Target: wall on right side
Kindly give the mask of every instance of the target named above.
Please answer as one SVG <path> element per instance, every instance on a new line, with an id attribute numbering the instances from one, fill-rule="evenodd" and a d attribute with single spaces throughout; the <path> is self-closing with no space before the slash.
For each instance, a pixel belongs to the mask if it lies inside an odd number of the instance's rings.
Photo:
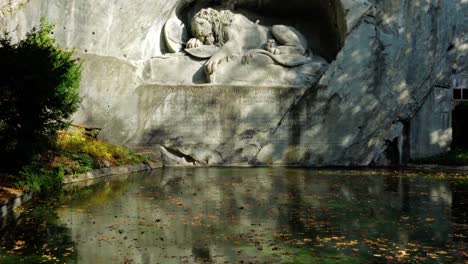
<path id="1" fill-rule="evenodd" d="M 454 40 L 443 59 L 440 73 L 436 77 L 435 86 L 427 98 L 425 102 L 411 121 L 410 125 L 409 146 L 411 159 L 418 159 L 433 156 L 448 151 L 453 146 L 453 126 L 461 126 L 452 122 L 468 122 L 463 119 L 453 119 L 453 112 L 458 104 L 453 99 L 454 77 L 459 76 L 468 76 L 468 11 L 465 12 L 465 19 L 460 31 L 461 33 Z"/>

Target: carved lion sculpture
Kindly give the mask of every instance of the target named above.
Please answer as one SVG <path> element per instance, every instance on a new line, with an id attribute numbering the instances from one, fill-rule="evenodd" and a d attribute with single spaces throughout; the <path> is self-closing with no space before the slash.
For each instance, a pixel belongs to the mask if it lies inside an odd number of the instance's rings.
<path id="1" fill-rule="evenodd" d="M 209 59 L 205 65 L 205 70 L 209 75 L 216 71 L 220 62 L 224 59 L 228 61 L 236 55 L 242 56 L 242 62 L 247 63 L 252 59 L 255 54 L 263 54 L 270 57 L 277 63 L 286 67 L 296 67 L 307 63 L 312 60 L 306 56 L 308 47 L 305 37 L 299 32 L 292 27 L 281 25 L 274 25 L 271 28 L 254 23 L 244 16 L 240 14 L 235 14 L 226 10 L 219 11 L 209 8 L 205 8 L 196 13 L 191 22 L 191 26 L 193 38 L 188 41 L 186 51 L 195 56 L 197 56 L 192 50 L 204 47 L 212 51 L 209 55 Z"/>

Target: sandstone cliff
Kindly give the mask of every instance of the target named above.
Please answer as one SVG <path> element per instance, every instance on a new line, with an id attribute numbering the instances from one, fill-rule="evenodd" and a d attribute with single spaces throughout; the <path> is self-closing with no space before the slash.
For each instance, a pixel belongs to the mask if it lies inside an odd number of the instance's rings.
<path id="1" fill-rule="evenodd" d="M 256 164 L 321 165 L 360 165 L 398 163 L 412 156 L 422 156 L 426 153 L 436 153 L 447 148 L 450 142 L 450 118 L 451 104 L 450 77 L 452 73 L 466 70 L 467 39 L 466 30 L 468 3 L 464 0 L 400 0 L 390 1 L 342 0 L 329 7 L 335 13 L 329 17 L 341 39 L 340 49 L 327 71 L 316 85 L 307 89 L 276 87 L 265 88 L 197 85 L 193 78 L 184 76 L 185 69 L 170 69 L 171 60 L 187 60 L 185 56 L 174 58 L 162 56 L 165 50 L 161 32 L 165 22 L 184 2 L 176 0 L 98 0 L 0 0 L 0 26 L 14 38 L 20 38 L 44 16 L 56 24 L 55 37 L 61 45 L 74 50 L 84 63 L 84 74 L 81 88 L 82 100 L 81 108 L 75 116 L 75 123 L 102 128 L 101 137 L 117 143 L 161 151 L 167 159 L 180 164 L 239 165 Z M 190 60 L 187 67 L 200 67 L 202 62 Z M 334 1 L 314 1 L 326 3 Z"/>

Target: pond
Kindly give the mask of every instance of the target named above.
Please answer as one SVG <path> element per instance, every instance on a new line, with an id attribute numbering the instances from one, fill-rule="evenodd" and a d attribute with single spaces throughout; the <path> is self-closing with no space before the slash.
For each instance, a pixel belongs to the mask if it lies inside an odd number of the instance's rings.
<path id="1" fill-rule="evenodd" d="M 467 183 L 418 177 L 403 177 L 396 174 L 367 171 L 350 172 L 279 168 L 178 168 L 166 169 L 114 177 L 69 186 L 54 198 L 34 203 L 4 220 L 1 231 L 0 263 L 115 263 L 391 263 L 464 263 L 467 259 L 468 224 L 466 219 L 468 192 Z"/>

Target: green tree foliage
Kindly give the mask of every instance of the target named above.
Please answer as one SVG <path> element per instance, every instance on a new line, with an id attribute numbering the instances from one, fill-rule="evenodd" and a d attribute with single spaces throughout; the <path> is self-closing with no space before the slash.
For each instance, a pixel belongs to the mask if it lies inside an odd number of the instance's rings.
<path id="1" fill-rule="evenodd" d="M 72 53 L 59 47 L 51 36 L 54 27 L 42 19 L 40 27 L 29 32 L 24 40 L 14 44 L 7 35 L 0 40 L 0 148 L 2 155 L 0 162 L 0 169 L 11 171 L 18 170 L 21 166 L 30 162 L 33 157 L 43 154 L 55 144 L 58 131 L 67 127 L 71 116 L 78 109 L 79 99 L 78 89 L 81 76 L 81 64 L 72 58 Z"/>

